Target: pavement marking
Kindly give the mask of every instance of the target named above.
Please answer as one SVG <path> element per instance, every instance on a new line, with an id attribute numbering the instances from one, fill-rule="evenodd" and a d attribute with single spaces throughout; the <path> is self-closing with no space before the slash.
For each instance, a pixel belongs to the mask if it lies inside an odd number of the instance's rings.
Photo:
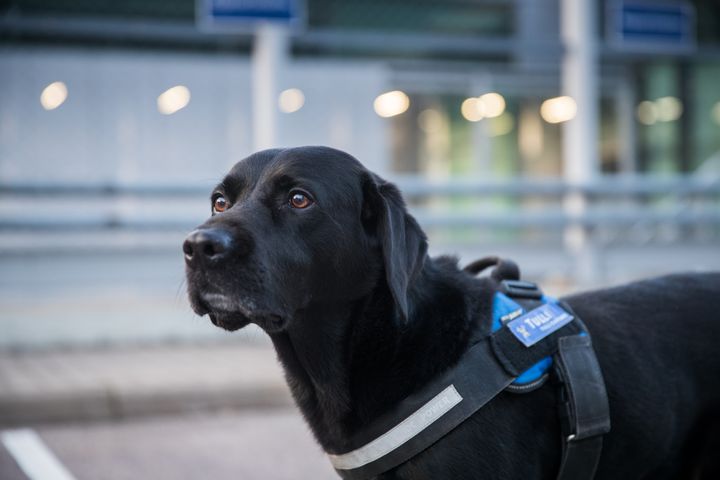
<path id="1" fill-rule="evenodd" d="M 32 480 L 75 480 L 74 476 L 64 467 L 33 429 L 17 429 L 15 430 L 7 430 L 0 432 L 0 440 L 7 450 L 14 458 L 23 472 Z"/>

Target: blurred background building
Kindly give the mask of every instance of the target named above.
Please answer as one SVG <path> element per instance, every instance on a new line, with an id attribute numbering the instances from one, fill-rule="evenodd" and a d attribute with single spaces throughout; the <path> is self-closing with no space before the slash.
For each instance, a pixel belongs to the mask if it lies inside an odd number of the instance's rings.
<path id="1" fill-rule="evenodd" d="M 579 286 L 601 285 L 677 270 L 720 268 L 720 6 L 715 2 L 508 0 L 311 0 L 295 5 L 298 20 L 288 28 L 211 25 L 219 10 L 258 5 L 252 1 L 145 0 L 141 1 L 0 0 L 0 347 L 228 338 L 191 313 L 185 301 L 180 243 L 185 233 L 209 214 L 208 192 L 230 165 L 261 147 L 325 144 L 350 152 L 368 167 L 400 183 L 418 220 L 429 231 L 433 253 L 458 253 L 464 262 L 486 254 L 506 254 L 518 260 L 530 277 L 544 281 L 560 292 Z"/>
<path id="2" fill-rule="evenodd" d="M 28 467 L 66 468 L 52 478 L 118 480 L 144 479 L 331 479 L 335 475 L 290 402 L 282 372 L 264 335 L 250 327 L 230 335 L 193 314 L 186 300 L 181 245 L 186 234 L 210 215 L 209 190 L 235 162 L 263 147 L 324 144 L 350 152 L 369 168 L 398 183 L 413 213 L 430 236 L 431 254 L 454 253 L 465 263 L 489 254 L 516 259 L 528 279 L 541 281 L 545 291 L 555 294 L 681 270 L 720 270 L 720 2 L 705 0 L 81 0 L 0 0 L 0 479 L 27 480 Z"/>

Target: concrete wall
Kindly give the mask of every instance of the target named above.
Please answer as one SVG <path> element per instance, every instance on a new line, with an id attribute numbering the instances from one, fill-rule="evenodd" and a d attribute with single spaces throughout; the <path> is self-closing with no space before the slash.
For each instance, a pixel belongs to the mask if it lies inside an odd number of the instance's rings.
<path id="1" fill-rule="evenodd" d="M 252 152 L 251 77 L 248 57 L 228 55 L 70 49 L 6 48 L 0 51 L 0 181 L 101 182 L 184 183 L 217 181 L 228 166 Z M 324 144 L 347 150 L 376 170 L 383 171 L 388 162 L 388 151 L 383 120 L 373 112 L 372 99 L 387 89 L 385 72 L 381 64 L 364 62 L 296 61 L 286 67 L 283 88 L 300 88 L 305 94 L 305 106 L 298 112 L 280 115 L 278 146 Z M 190 105 L 172 115 L 161 115 L 155 101 L 160 93 L 177 84 L 186 85 L 191 93 Z M 54 81 L 64 81 L 69 91 L 67 101 L 55 110 L 45 111 L 38 100 L 43 88 Z"/>

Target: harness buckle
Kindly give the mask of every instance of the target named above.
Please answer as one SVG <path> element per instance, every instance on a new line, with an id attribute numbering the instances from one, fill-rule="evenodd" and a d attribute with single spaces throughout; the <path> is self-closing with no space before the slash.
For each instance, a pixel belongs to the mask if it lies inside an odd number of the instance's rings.
<path id="1" fill-rule="evenodd" d="M 538 300 L 542 298 L 543 294 L 539 287 L 534 283 L 526 281 L 516 280 L 504 280 L 500 282 L 500 291 L 505 294 L 511 297 L 535 299 Z"/>

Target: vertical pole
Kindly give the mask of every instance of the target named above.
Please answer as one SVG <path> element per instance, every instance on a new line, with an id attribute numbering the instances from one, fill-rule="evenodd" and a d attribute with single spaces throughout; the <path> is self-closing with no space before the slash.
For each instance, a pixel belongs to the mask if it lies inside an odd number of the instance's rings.
<path id="1" fill-rule="evenodd" d="M 563 165 L 564 179 L 572 190 L 565 199 L 564 208 L 570 218 L 578 219 L 584 215 L 587 209 L 587 198 L 575 188 L 593 181 L 598 173 L 598 113 L 599 109 L 596 40 L 596 4 L 594 0 L 562 0 L 561 25 L 561 33 L 564 46 L 564 55 L 562 65 L 562 83 L 563 93 L 573 98 L 577 105 L 577 113 L 575 117 L 564 124 L 563 139 Z M 598 271 L 596 257 L 588 228 L 578 221 L 570 224 L 565 232 L 565 244 L 574 259 L 576 281 L 581 284 L 589 284 L 597 281 Z"/>
<path id="2" fill-rule="evenodd" d="M 488 129 L 488 119 L 477 122 L 471 122 L 471 127 L 472 145 L 477 161 L 475 167 L 481 175 L 486 176 L 497 175 L 497 171 L 493 169 L 492 158 L 492 144 Z M 491 91 L 493 86 L 488 76 L 483 75 L 475 78 L 469 91 L 471 95 L 476 96 Z"/>
<path id="3" fill-rule="evenodd" d="M 695 165 L 694 159 L 695 155 L 694 144 L 692 141 L 692 135 L 695 130 L 693 123 L 694 115 L 693 107 L 695 103 L 692 101 L 694 92 L 692 82 L 690 66 L 685 60 L 678 65 L 679 85 L 679 90 L 678 95 L 684 107 L 681 119 L 678 123 L 680 142 L 678 156 L 679 158 L 678 171 L 684 174 L 690 173 Z"/>
<path id="4" fill-rule="evenodd" d="M 277 104 L 281 86 L 280 84 L 285 67 L 288 62 L 289 48 L 287 26 L 266 22 L 258 25 L 254 41 L 252 57 L 252 98 L 253 120 L 253 146 L 256 151 L 277 146 L 279 129 L 278 123 L 279 117 Z"/>
<path id="5" fill-rule="evenodd" d="M 617 136 L 620 141 L 619 158 L 619 171 L 625 175 L 632 175 L 637 173 L 637 152 L 636 148 L 637 136 L 635 114 L 635 107 L 638 103 L 636 97 L 633 67 L 628 65 L 624 69 L 619 90 L 616 96 L 616 107 L 618 118 L 618 129 Z"/>

